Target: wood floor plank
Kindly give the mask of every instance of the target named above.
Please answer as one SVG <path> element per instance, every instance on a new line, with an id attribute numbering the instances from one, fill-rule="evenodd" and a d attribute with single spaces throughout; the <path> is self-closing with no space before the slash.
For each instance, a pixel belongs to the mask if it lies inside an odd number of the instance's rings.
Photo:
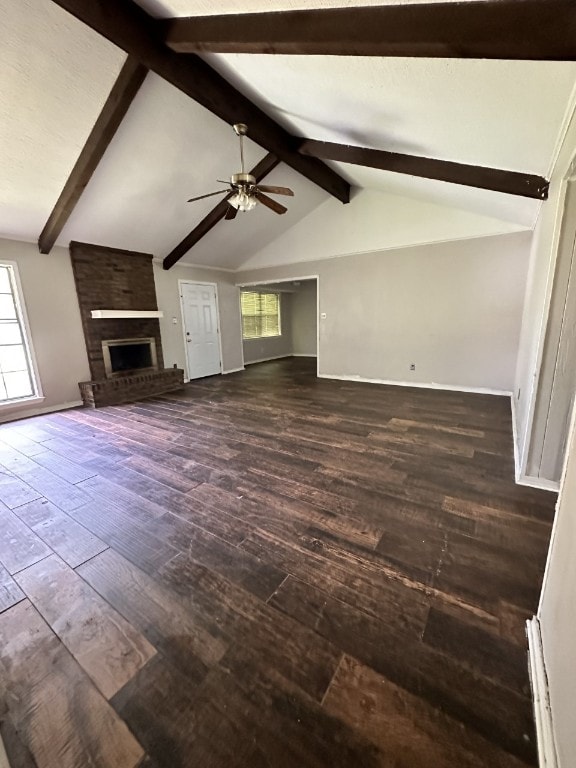
<path id="1" fill-rule="evenodd" d="M 164 583 L 171 586 L 184 596 L 188 596 L 191 607 L 201 608 L 204 620 L 219 625 L 234 641 L 246 643 L 289 679 L 293 681 L 314 698 L 321 700 L 333 674 L 339 659 L 339 652 L 331 643 L 298 622 L 260 601 L 244 590 L 211 571 L 195 563 L 184 555 L 179 555 L 162 568 L 160 574 Z"/>
<path id="2" fill-rule="evenodd" d="M 178 667 L 196 677 L 200 663 L 205 670 L 218 662 L 228 648 L 229 639 L 216 622 L 205 628 L 188 606 L 188 601 L 159 583 L 112 550 L 108 550 L 78 568 L 78 573 L 104 598 L 134 626 L 146 636 L 149 641 Z"/>
<path id="3" fill-rule="evenodd" d="M 366 560 L 356 557 L 345 549 L 330 546 L 328 542 L 309 534 L 300 536 L 296 541 L 286 542 L 262 530 L 250 535 L 240 546 L 263 560 L 267 560 L 297 579 L 320 590 L 329 596 L 401 628 L 409 627 L 417 634 L 423 630 L 428 610 L 428 594 L 426 585 L 412 579 L 404 579 L 385 564 L 383 560 Z"/>
<path id="4" fill-rule="evenodd" d="M 526 658 L 527 648 L 520 648 L 513 646 L 506 640 L 496 637 L 492 634 L 476 626 L 472 626 L 436 608 L 431 608 L 422 641 L 458 660 L 472 670 L 526 696 L 530 696 L 530 688 Z"/>
<path id="5" fill-rule="evenodd" d="M 164 564 L 178 554 L 178 550 L 155 536 L 143 526 L 137 524 L 133 517 L 125 513 L 120 507 L 116 507 L 107 500 L 101 500 L 92 502 L 74 511 L 73 517 L 96 536 L 136 565 L 148 573 L 155 573 Z"/>
<path id="6" fill-rule="evenodd" d="M 9 508 L 13 509 L 23 504 L 42 497 L 40 494 L 19 478 L 9 472 L 0 468 L 0 501 Z"/>
<path id="7" fill-rule="evenodd" d="M 395 768 L 484 768 L 520 768 L 526 764 L 510 755 L 503 753 L 473 731 L 463 729 L 459 723 L 384 677 L 349 656 L 344 656 L 323 704 L 327 712 L 338 718 L 381 748 Z"/>
<path id="8" fill-rule="evenodd" d="M 28 601 L 24 601 L 0 615 L 0 691 L 8 704 L 8 717 L 40 768 L 84 768 L 88 765 L 113 766 L 117 768 L 135 768 L 143 756 L 143 750 L 125 725 Z"/>
<path id="9" fill-rule="evenodd" d="M 0 562 L 0 614 L 25 598 L 25 596 L 4 566 Z"/>
<path id="10" fill-rule="evenodd" d="M 16 429 L 11 429 L 7 426 L 0 430 L 0 442 L 15 448 L 20 452 L 27 456 L 31 457 L 44 451 L 43 445 L 27 437 Z"/>
<path id="11" fill-rule="evenodd" d="M 247 762 L 253 747 L 252 733 L 246 733 L 242 723 L 235 722 L 214 702 L 199 699 L 197 688 L 187 682 L 185 686 L 177 669 L 160 656 L 155 659 L 112 700 L 114 707 L 158 765 L 162 768 L 186 767 L 190 765 L 238 768 L 252 764 Z M 194 764 L 190 760 L 190 755 L 194 755 Z"/>
<path id="12" fill-rule="evenodd" d="M 155 650 L 140 633 L 105 601 L 78 575 L 56 556 L 52 556 L 18 574 L 17 579 L 19 585 L 38 611 L 106 698 L 110 698 L 131 679 L 134 675 L 154 655 Z"/>
<path id="13" fill-rule="evenodd" d="M 75 509 L 89 501 L 89 497 L 74 485 L 62 479 L 49 470 L 41 466 L 32 459 L 25 456 L 14 449 L 0 446 L 0 463 L 11 472 L 17 474 L 19 478 L 30 486 L 41 495 L 47 498 L 65 511 L 69 511 Z"/>
<path id="14" fill-rule="evenodd" d="M 0 504 L 0 561 L 9 573 L 13 574 L 51 555 L 51 549 L 26 525 L 13 512 Z"/>
<path id="15" fill-rule="evenodd" d="M 0 717 L 0 764 L 1 768 L 38 768 L 38 764 L 27 747 L 23 742 L 18 732 L 14 727 L 8 716 L 7 708 Z M 3 742 L 5 754 L 5 763 L 2 762 L 2 751 L 1 746 Z"/>
<path id="16" fill-rule="evenodd" d="M 41 499 L 18 507 L 14 512 L 27 526 L 70 566 L 74 568 L 107 548 L 107 544 L 102 541 L 67 514 L 45 499 Z"/>
<path id="17" fill-rule="evenodd" d="M 34 454 L 33 460 L 38 464 L 69 483 L 75 484 L 92 477 L 97 473 L 93 470 L 87 468 L 79 463 L 55 454 L 49 450 L 45 450 L 42 452 Z"/>

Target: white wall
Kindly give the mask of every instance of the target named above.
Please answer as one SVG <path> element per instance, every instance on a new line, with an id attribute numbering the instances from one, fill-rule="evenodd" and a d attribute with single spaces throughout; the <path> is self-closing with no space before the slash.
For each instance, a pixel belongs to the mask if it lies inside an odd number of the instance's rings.
<path id="1" fill-rule="evenodd" d="M 0 239 L 0 261 L 11 261 L 17 264 L 43 396 L 43 400 L 32 404 L 0 406 L 0 421 L 15 419 L 30 415 L 44 409 L 51 409 L 79 403 L 80 399 L 78 382 L 90 379 L 88 362 L 71 264 L 68 250 L 54 247 L 50 255 L 41 255 L 36 244 Z"/>
<path id="2" fill-rule="evenodd" d="M 354 190 L 351 202 L 345 206 L 332 198 L 323 203 L 285 233 L 257 252 L 243 264 L 242 270 L 323 259 L 447 241 L 524 231 L 525 227 L 447 206 L 368 189 Z"/>
<path id="3" fill-rule="evenodd" d="M 263 360 L 273 360 L 274 358 L 287 357 L 292 354 L 292 294 L 286 293 L 280 293 L 280 322 L 281 332 L 280 336 L 272 336 L 267 339 L 248 339 L 242 342 L 244 353 L 244 361 L 247 366 L 250 363 L 257 363 Z M 255 286 L 256 291 L 259 286 Z M 267 287 L 263 285 L 263 290 Z"/>
<path id="4" fill-rule="evenodd" d="M 182 326 L 179 287 L 178 280 L 216 283 L 220 317 L 220 327 L 222 350 L 222 365 L 224 373 L 243 368 L 242 345 L 239 305 L 239 291 L 235 284 L 235 275 L 228 272 L 181 266 L 177 265 L 165 271 L 159 263 L 154 263 L 154 275 L 159 309 L 164 312 L 164 316 L 160 321 L 160 326 L 165 366 L 169 368 L 175 364 L 187 371 L 185 345 Z"/>
<path id="5" fill-rule="evenodd" d="M 299 287 L 292 295 L 292 311 L 291 315 L 292 333 L 292 351 L 293 355 L 316 356 L 317 352 L 317 324 L 318 320 L 317 303 L 317 282 L 313 281 L 303 281 Z"/>
<path id="6" fill-rule="evenodd" d="M 558 768 L 573 768 L 576 764 L 576 740 L 574 695 L 576 690 L 576 558 L 573 553 L 576 539 L 576 423 L 573 415 L 571 434 L 569 441 L 564 476 L 559 498 L 552 540 L 538 615 L 541 630 L 543 650 L 548 682 L 554 734 L 559 761 Z"/>
<path id="7" fill-rule="evenodd" d="M 458 388 L 481 388 L 502 391 L 512 390 L 531 237 L 530 232 L 449 242 L 311 262 L 304 267 L 307 275 L 319 274 L 319 313 L 326 313 L 326 319 L 320 319 L 319 370 L 320 375 L 440 385 Z M 286 279 L 302 275 L 302 264 L 238 272 L 239 282 Z M 410 363 L 416 364 L 416 371 L 410 371 Z"/>
<path id="8" fill-rule="evenodd" d="M 559 239 L 566 192 L 566 179 L 570 174 L 571 165 L 576 152 L 576 116 L 573 114 L 550 177 L 549 199 L 542 206 L 534 234 L 530 262 L 530 271 L 526 292 L 515 382 L 515 414 L 518 457 L 518 471 L 521 476 L 525 476 L 529 453 L 536 455 L 542 453 L 542 446 L 535 443 L 535 433 L 543 435 L 544 431 L 534 420 L 535 402 L 550 399 L 550 391 L 543 391 L 552 380 L 551 372 L 541 371 L 541 362 L 544 357 L 546 332 Z M 538 419 L 547 419 L 547 409 L 541 408 Z M 532 467 L 531 474 L 537 474 L 537 468 Z"/>

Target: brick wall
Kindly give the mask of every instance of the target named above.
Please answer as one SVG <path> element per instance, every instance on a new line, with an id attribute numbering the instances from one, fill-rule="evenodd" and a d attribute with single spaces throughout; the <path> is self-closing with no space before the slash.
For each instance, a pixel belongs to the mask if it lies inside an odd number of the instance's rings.
<path id="1" fill-rule="evenodd" d="M 92 380 L 96 381 L 106 379 L 101 341 L 107 339 L 155 337 L 158 369 L 164 368 L 159 321 L 155 319 L 91 319 L 91 309 L 158 310 L 152 264 L 152 255 L 72 241 L 70 245 L 71 259 L 78 297 Z"/>

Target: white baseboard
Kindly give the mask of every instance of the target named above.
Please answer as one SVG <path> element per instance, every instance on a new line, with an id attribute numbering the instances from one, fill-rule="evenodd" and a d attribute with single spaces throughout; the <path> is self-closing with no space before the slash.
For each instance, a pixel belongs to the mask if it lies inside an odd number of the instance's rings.
<path id="1" fill-rule="evenodd" d="M 225 375 L 233 373 L 240 372 L 245 370 L 245 366 L 241 366 L 243 367 L 233 368 L 235 369 L 223 370 L 221 375 Z"/>
<path id="2" fill-rule="evenodd" d="M 516 483 L 519 485 L 535 488 L 542 490 L 558 493 L 560 489 L 560 482 L 552 481 L 542 478 L 522 475 L 516 478 Z"/>
<path id="3" fill-rule="evenodd" d="M 317 358 L 317 354 L 315 353 L 305 354 L 307 353 L 293 353 L 292 352 L 291 357 L 296 357 Z"/>
<path id="4" fill-rule="evenodd" d="M 286 354 L 278 355 L 275 356 L 262 358 L 254 360 L 245 361 L 245 366 L 265 362 L 292 357 L 291 353 Z"/>
<path id="5" fill-rule="evenodd" d="M 555 743 L 552 713 L 550 704 L 548 682 L 543 652 L 540 624 L 538 617 L 534 617 L 526 623 L 529 652 L 529 668 L 531 684 L 540 768 L 559 768 L 558 758 Z"/>
<path id="6" fill-rule="evenodd" d="M 0 423 L 5 423 L 50 413 L 66 410 L 77 407 L 81 407 L 83 403 L 81 400 L 69 402 L 55 406 L 51 406 L 20 411 L 14 411 L 4 414 L 0 414 Z"/>
<path id="7" fill-rule="evenodd" d="M 511 391 L 485 388 L 438 384 L 433 382 L 429 383 L 403 381 L 368 378 L 354 375 L 352 376 L 344 376 L 333 374 L 318 374 L 319 378 L 365 383 L 379 384 L 391 386 L 418 388 L 450 391 L 457 392 L 480 394 L 511 397 Z"/>

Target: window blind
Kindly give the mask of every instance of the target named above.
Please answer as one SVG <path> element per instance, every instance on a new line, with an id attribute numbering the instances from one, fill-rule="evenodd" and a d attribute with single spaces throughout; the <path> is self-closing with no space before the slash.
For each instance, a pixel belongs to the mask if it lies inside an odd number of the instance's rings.
<path id="1" fill-rule="evenodd" d="M 242 324 L 243 339 L 252 339 L 277 336 L 281 336 L 280 301 L 279 293 L 265 293 L 250 291 L 241 291 L 241 300 Z"/>

